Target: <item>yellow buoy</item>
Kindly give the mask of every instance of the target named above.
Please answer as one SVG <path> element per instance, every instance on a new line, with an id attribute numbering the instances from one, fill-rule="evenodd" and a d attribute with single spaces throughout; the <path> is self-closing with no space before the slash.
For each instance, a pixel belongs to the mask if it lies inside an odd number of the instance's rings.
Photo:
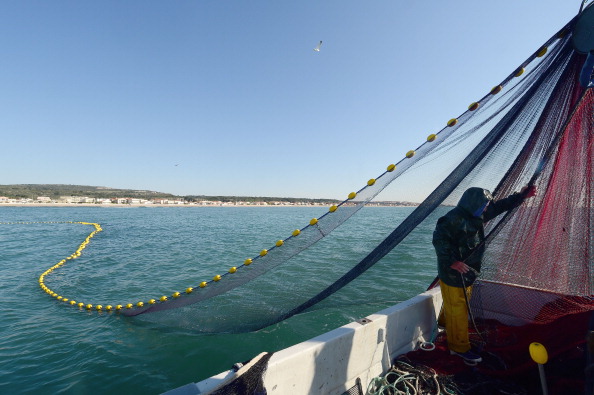
<path id="1" fill-rule="evenodd" d="M 121 310 L 123 306 L 118 304 L 117 306 L 116 304 L 116 309 L 117 311 Z"/>
<path id="2" fill-rule="evenodd" d="M 429 142 L 433 142 L 436 138 L 437 137 L 436 134 L 431 134 L 427 137 L 427 141 Z"/>
<path id="3" fill-rule="evenodd" d="M 102 305 L 97 305 L 96 308 L 97 311 L 101 311 L 103 307 Z"/>
<path id="4" fill-rule="evenodd" d="M 259 255 L 262 257 L 266 255 L 267 255 L 268 251 L 267 249 L 264 249 L 260 251 Z"/>
<path id="5" fill-rule="evenodd" d="M 530 344 L 529 349 L 530 355 L 533 360 L 537 363 L 543 365 L 547 363 L 548 359 L 548 354 L 546 349 L 542 344 L 535 342 L 534 342 Z"/>
<path id="6" fill-rule="evenodd" d="M 502 90 L 502 86 L 500 85 L 496 85 L 498 86 L 493 87 L 490 92 L 493 95 L 497 94 Z"/>
<path id="7" fill-rule="evenodd" d="M 371 186 L 375 184 L 376 180 L 372 178 L 373 179 L 369 179 L 367 183 L 368 186 Z"/>
<path id="8" fill-rule="evenodd" d="M 317 224 L 318 220 L 317 218 L 314 218 L 310 220 L 309 224 L 312 226 Z"/>
<path id="9" fill-rule="evenodd" d="M 93 306 L 92 304 L 87 304 L 86 307 L 87 310 L 91 310 Z"/>
<path id="10" fill-rule="evenodd" d="M 519 67 L 521 68 L 517 69 L 514 75 L 515 77 L 519 77 L 520 76 L 524 73 L 525 69 L 523 67 Z"/>
<path id="11" fill-rule="evenodd" d="M 113 307 L 111 305 L 107 305 L 105 309 L 108 311 L 111 311 Z"/>
<path id="12" fill-rule="evenodd" d="M 201 288 L 203 288 L 207 286 L 207 282 L 204 281 L 200 283 L 199 286 Z"/>
<path id="13" fill-rule="evenodd" d="M 229 273 L 233 274 L 234 273 L 238 270 L 237 269 L 236 267 L 232 267 L 229 269 Z"/>
<path id="14" fill-rule="evenodd" d="M 147 302 L 150 304 L 151 304 L 151 305 L 156 303 L 156 300 L 155 299 L 151 299 Z"/>
<path id="15" fill-rule="evenodd" d="M 193 288 L 192 287 L 188 287 L 185 291 L 188 295 L 189 294 L 193 292 Z"/>
<path id="16" fill-rule="evenodd" d="M 133 304 L 129 303 L 125 305 L 126 309 L 131 309 L 133 306 Z"/>
<path id="17" fill-rule="evenodd" d="M 455 118 L 450 119 L 447 123 L 447 126 L 451 127 L 455 126 L 458 122 L 459 121 Z"/>
<path id="18" fill-rule="evenodd" d="M 251 264 L 252 262 L 252 260 L 253 259 L 249 258 L 244 261 L 244 265 L 247 266 Z"/>
<path id="19" fill-rule="evenodd" d="M 356 192 L 352 192 L 348 195 L 348 199 L 350 200 L 354 199 L 357 195 L 357 193 Z"/>
<path id="20" fill-rule="evenodd" d="M 216 283 L 217 282 L 221 280 L 221 275 L 217 275 L 213 277 L 213 279 Z"/>
<path id="21" fill-rule="evenodd" d="M 144 305 L 145 304 L 141 301 L 137 303 L 136 306 L 139 307 L 143 307 Z"/>
<path id="22" fill-rule="evenodd" d="M 529 352 L 531 357 L 537 364 L 539 372 L 540 382 L 541 380 L 542 394 L 547 395 L 548 391 L 546 377 L 544 369 L 544 365 L 548 360 L 548 354 L 546 348 L 541 344 L 536 342 L 532 342 L 529 347 Z"/>
<path id="23" fill-rule="evenodd" d="M 159 300 L 162 302 L 164 302 L 168 300 L 167 296 L 163 295 L 164 296 L 161 296 Z"/>
<path id="24" fill-rule="evenodd" d="M 178 292 L 176 292 L 171 295 L 175 298 L 179 298 L 181 294 Z"/>
<path id="25" fill-rule="evenodd" d="M 336 211 L 338 207 L 336 205 L 332 205 L 329 209 L 330 212 L 334 212 Z"/>
<path id="26" fill-rule="evenodd" d="M 292 232 L 292 236 L 296 237 L 297 236 L 302 232 L 298 229 L 296 229 Z"/>
<path id="27" fill-rule="evenodd" d="M 396 165 L 395 164 L 392 164 L 388 165 L 388 166 L 386 170 L 389 172 L 391 172 L 395 170 L 396 169 Z"/>
<path id="28" fill-rule="evenodd" d="M 84 303 L 80 302 L 80 304 L 79 302 L 77 306 L 80 308 L 84 307 Z"/>
<path id="29" fill-rule="evenodd" d="M 544 47 L 543 47 L 538 51 L 536 55 L 537 57 L 541 57 L 545 55 L 547 53 L 548 49 L 545 45 Z"/>
<path id="30" fill-rule="evenodd" d="M 480 104 L 478 102 L 474 102 L 472 103 L 468 106 L 468 110 L 470 111 L 474 111 L 478 108 Z"/>
<path id="31" fill-rule="evenodd" d="M 283 245 L 284 243 L 284 241 L 283 240 L 279 240 L 275 243 L 276 247 L 279 247 Z"/>
<path id="32" fill-rule="evenodd" d="M 415 151 L 413 150 L 411 150 L 407 152 L 406 155 L 407 158 L 411 158 L 415 155 Z"/>

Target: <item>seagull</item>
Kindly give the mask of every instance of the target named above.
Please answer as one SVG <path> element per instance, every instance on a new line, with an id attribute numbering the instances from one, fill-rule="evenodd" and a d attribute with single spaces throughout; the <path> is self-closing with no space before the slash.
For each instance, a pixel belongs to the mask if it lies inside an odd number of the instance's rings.
<path id="1" fill-rule="evenodd" d="M 320 50 L 321 44 L 322 46 L 322 41 L 320 41 L 318 45 L 313 49 L 314 51 L 319 52 Z"/>

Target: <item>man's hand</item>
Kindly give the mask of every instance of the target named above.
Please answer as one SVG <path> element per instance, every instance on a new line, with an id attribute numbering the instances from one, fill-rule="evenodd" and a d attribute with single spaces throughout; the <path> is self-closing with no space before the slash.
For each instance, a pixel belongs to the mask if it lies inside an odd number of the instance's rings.
<path id="1" fill-rule="evenodd" d="M 461 261 L 455 261 L 450 267 L 458 272 L 463 274 L 467 273 L 470 269 L 470 267 L 463 262 Z"/>
<path id="2" fill-rule="evenodd" d="M 533 185 L 529 185 L 531 186 L 527 186 L 523 187 L 520 193 L 524 196 L 525 200 L 527 198 L 530 198 L 536 195 L 536 187 Z"/>

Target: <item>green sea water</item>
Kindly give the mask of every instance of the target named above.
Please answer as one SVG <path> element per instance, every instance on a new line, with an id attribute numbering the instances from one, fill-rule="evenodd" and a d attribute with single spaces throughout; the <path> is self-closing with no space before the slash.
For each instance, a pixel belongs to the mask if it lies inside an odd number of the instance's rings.
<path id="1" fill-rule="evenodd" d="M 157 394 L 188 383 L 199 381 L 230 368 L 233 363 L 246 361 L 263 351 L 277 351 L 368 315 L 424 291 L 436 274 L 431 235 L 435 218 L 430 218 L 401 245 L 351 284 L 306 312 L 255 332 L 228 334 L 204 334 L 188 329 L 144 324 L 133 318 L 111 313 L 81 310 L 58 301 L 41 290 L 38 284 L 39 275 L 74 252 L 94 227 L 60 222 L 79 221 L 99 223 L 103 229 L 84 250 L 81 257 L 68 263 L 48 276 L 45 284 L 65 297 L 94 304 L 107 300 L 125 302 L 180 291 L 232 266 L 239 266 L 243 261 L 307 224 L 311 218 L 323 215 L 327 209 L 323 207 L 166 207 L 162 208 L 68 207 L 0 207 L 0 323 L 0 394 Z M 316 275 L 349 256 L 363 256 L 384 239 L 413 208 L 371 207 L 363 209 L 329 237 L 332 241 L 317 247 Z M 310 273 L 304 273 L 293 281 L 310 281 Z"/>

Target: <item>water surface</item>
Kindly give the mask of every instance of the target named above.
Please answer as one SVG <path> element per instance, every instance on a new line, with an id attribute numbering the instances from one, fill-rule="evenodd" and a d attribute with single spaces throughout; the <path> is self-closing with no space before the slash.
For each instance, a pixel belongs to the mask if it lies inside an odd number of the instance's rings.
<path id="1" fill-rule="evenodd" d="M 0 393 L 95 394 L 156 394 L 227 370 L 233 363 L 247 360 L 263 351 L 276 351 L 370 314 L 423 291 L 435 276 L 435 259 L 430 239 L 434 221 L 430 220 L 360 278 L 305 313 L 255 332 L 232 334 L 204 334 L 188 329 L 144 324 L 135 319 L 108 313 L 89 312 L 70 307 L 52 298 L 38 287 L 38 276 L 47 269 L 74 252 L 94 228 L 78 224 L 44 223 L 0 225 L 0 295 L 2 302 L 0 336 Z M 46 284 L 64 296 L 84 302 L 141 300 L 184 289 L 199 280 L 241 264 L 245 258 L 250 257 L 326 212 L 327 208 L 305 207 L 170 207 L 163 208 L 60 207 L 0 207 L 0 222 L 46 222 L 79 221 L 100 223 L 103 229 L 83 252 L 83 256 L 66 264 L 47 278 Z M 333 265 L 349 264 L 375 247 L 413 209 L 388 207 L 365 208 L 316 247 L 314 270 L 321 275 L 332 270 Z M 293 281 L 311 281 L 310 274 L 294 271 Z"/>

